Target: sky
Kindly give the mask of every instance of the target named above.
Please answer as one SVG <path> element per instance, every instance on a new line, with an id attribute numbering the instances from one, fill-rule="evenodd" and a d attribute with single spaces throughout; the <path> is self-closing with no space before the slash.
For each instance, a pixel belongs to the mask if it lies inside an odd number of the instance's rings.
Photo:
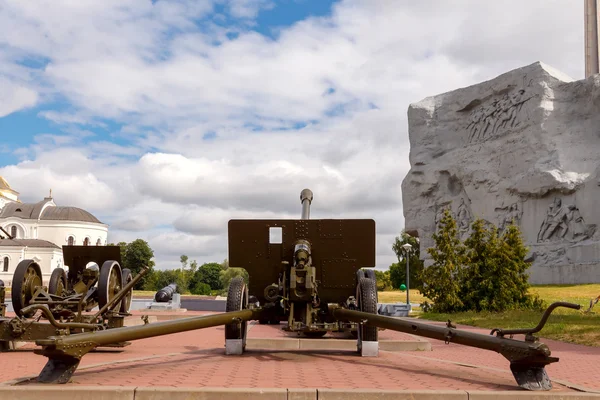
<path id="1" fill-rule="evenodd" d="M 410 168 L 407 113 L 409 105 L 428 97 L 487 80 L 508 71 L 541 61 L 576 79 L 584 79 L 584 0 L 437 1 L 371 0 L 110 0 L 82 2 L 78 0 L 3 1 L 0 6 L 0 173 L 26 202 L 37 202 L 51 191 L 57 205 L 83 207 L 109 226 L 109 242 L 130 241 L 140 238 L 151 244 L 158 269 L 178 268 L 180 254 L 203 263 L 227 259 L 227 220 L 234 218 L 300 218 L 299 193 L 306 187 L 314 192 L 310 218 L 373 218 L 377 226 L 377 269 L 385 269 L 396 260 L 391 244 L 404 228 L 401 183 Z"/>

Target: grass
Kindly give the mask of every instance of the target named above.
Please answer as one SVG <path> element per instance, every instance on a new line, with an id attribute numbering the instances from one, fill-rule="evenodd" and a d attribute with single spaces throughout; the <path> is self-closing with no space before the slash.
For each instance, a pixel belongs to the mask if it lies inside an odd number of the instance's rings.
<path id="1" fill-rule="evenodd" d="M 378 299 L 380 303 L 406 303 L 406 291 L 394 290 L 388 291 L 378 291 Z M 417 290 L 411 288 L 409 296 L 410 303 L 421 303 L 427 299 Z"/>
<path id="2" fill-rule="evenodd" d="M 536 293 L 549 304 L 558 301 L 564 301 L 581 305 L 581 310 L 575 310 L 563 308 L 556 309 L 551 315 L 543 329 L 535 335 L 540 337 L 591 346 L 600 347 L 600 302 L 593 308 L 591 313 L 584 313 L 589 307 L 590 299 L 595 298 L 600 294 L 600 284 L 590 284 L 586 285 L 536 285 L 531 288 L 531 293 Z M 484 328 L 521 328 L 534 327 L 539 323 L 542 312 L 516 310 L 497 313 L 487 312 L 464 312 L 448 314 L 436 313 L 417 313 L 415 317 L 437 321 L 445 321 L 449 319 L 454 323 Z"/>

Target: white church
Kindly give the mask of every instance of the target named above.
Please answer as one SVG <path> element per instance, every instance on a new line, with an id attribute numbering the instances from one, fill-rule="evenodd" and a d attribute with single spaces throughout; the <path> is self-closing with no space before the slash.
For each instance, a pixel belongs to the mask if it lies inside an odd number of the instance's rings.
<path id="1" fill-rule="evenodd" d="M 12 189 L 6 181 L 0 175 L 0 229 L 0 274 L 0 278 L 4 283 L 6 287 L 10 287 L 16 266 L 22 259 L 33 259 L 41 266 L 44 284 L 46 286 L 54 268 L 63 267 L 62 245 L 79 245 L 100 246 L 107 245 L 108 225 L 103 223 L 90 213 L 80 208 L 56 205 L 51 195 L 36 203 L 23 203 L 18 199 L 19 193 Z"/>

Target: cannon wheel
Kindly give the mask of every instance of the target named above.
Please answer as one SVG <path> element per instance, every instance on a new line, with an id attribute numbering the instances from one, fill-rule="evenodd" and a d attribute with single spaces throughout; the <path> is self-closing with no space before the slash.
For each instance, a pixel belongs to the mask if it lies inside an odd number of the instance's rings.
<path id="1" fill-rule="evenodd" d="M 120 307 L 120 312 L 125 313 L 129 313 L 131 306 L 133 287 L 123 299 L 122 299 Z M 122 287 L 123 287 L 133 280 L 132 272 L 128 268 L 122 270 Z"/>
<path id="2" fill-rule="evenodd" d="M 67 288 L 67 275 L 63 268 L 55 268 L 52 273 L 49 282 L 48 292 L 53 295 L 62 296 L 64 292 Z"/>
<path id="3" fill-rule="evenodd" d="M 103 307 L 111 301 L 121 289 L 123 286 L 123 278 L 121 268 L 118 262 L 109 260 L 104 262 L 101 268 L 98 283 L 98 302 L 99 308 Z M 113 308 L 118 310 L 120 306 Z"/>
<path id="4" fill-rule="evenodd" d="M 16 315 L 20 317 L 23 316 L 21 312 L 22 309 L 28 306 L 37 288 L 43 285 L 42 275 L 40 266 L 32 260 L 22 260 L 17 266 L 13 276 L 11 291 L 12 304 Z"/>
<path id="5" fill-rule="evenodd" d="M 368 313 L 377 314 L 377 288 L 374 280 L 365 277 L 360 279 L 357 288 L 357 299 L 359 311 Z M 358 326 L 358 337 L 359 342 L 364 341 L 378 341 L 378 328 L 371 326 Z"/>
<path id="6" fill-rule="evenodd" d="M 234 277 L 231 281 L 229 286 L 226 307 L 226 312 L 236 311 L 240 311 L 248 308 L 248 289 L 242 277 Z M 225 339 L 243 339 L 242 349 L 245 350 L 246 344 L 247 321 L 239 323 L 233 323 L 225 325 Z"/>

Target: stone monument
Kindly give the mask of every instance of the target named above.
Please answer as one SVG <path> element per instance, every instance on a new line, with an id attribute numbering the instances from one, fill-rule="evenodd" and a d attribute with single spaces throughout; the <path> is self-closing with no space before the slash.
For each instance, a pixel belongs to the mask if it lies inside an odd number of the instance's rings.
<path id="1" fill-rule="evenodd" d="M 425 99 L 409 107 L 408 114 L 411 168 L 402 184 L 406 232 L 420 237 L 421 255 L 427 267 L 430 263 L 426 249 L 434 245 L 431 235 L 436 229 L 444 209 L 448 208 L 456 220 L 461 240 L 469 236 L 471 222 L 477 217 L 504 230 L 512 221 L 520 227 L 533 264 L 530 270 L 530 282 L 535 284 L 600 282 L 600 187 L 600 74 L 576 81 L 540 62 L 501 75 L 489 81 Z"/>

